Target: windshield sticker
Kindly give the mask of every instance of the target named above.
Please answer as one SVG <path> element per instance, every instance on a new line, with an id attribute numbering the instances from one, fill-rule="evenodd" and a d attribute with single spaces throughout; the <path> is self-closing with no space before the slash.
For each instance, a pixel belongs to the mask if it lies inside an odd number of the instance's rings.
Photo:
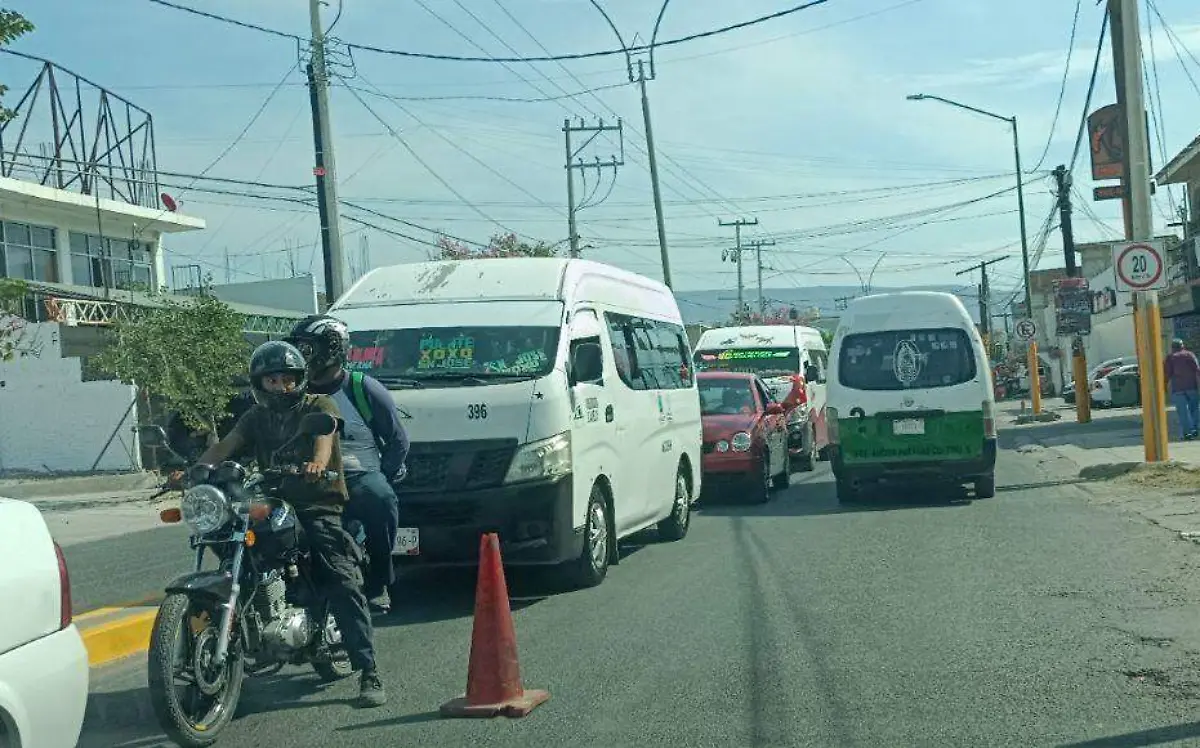
<path id="1" fill-rule="evenodd" d="M 372 347 L 351 347 L 347 353 L 347 363 L 349 369 L 358 371 L 369 370 L 382 366 L 384 362 L 385 350 L 381 347 L 374 346 Z"/>
<path id="2" fill-rule="evenodd" d="M 475 343 L 473 338 L 468 336 L 456 336 L 447 343 L 443 343 L 442 339 L 432 335 L 425 335 L 420 339 L 419 348 L 419 359 L 417 365 L 417 370 L 460 369 L 470 369 L 474 362 Z"/>
<path id="3" fill-rule="evenodd" d="M 893 354 L 893 373 L 897 381 L 907 386 L 914 384 L 920 377 L 924 361 L 924 357 L 918 349 L 915 341 L 906 339 L 898 342 Z"/>
<path id="4" fill-rule="evenodd" d="M 544 351 L 540 349 L 526 351 L 520 354 L 510 363 L 504 359 L 497 359 L 484 364 L 484 370 L 489 373 L 514 374 L 523 374 L 532 373 L 542 370 L 548 360 Z"/>
<path id="5" fill-rule="evenodd" d="M 721 351 L 716 354 L 702 353 L 701 358 L 706 361 L 745 360 L 779 358 L 786 358 L 792 353 L 784 350 L 731 349 Z"/>

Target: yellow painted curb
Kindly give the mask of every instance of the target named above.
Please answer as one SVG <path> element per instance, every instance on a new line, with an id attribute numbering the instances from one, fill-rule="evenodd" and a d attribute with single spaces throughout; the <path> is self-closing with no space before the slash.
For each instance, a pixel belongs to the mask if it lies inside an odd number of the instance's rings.
<path id="1" fill-rule="evenodd" d="M 140 609 L 128 615 L 90 627 L 83 628 L 80 633 L 88 653 L 89 666 L 98 667 L 114 661 L 146 650 L 149 645 L 151 632 L 157 613 L 157 609 Z"/>

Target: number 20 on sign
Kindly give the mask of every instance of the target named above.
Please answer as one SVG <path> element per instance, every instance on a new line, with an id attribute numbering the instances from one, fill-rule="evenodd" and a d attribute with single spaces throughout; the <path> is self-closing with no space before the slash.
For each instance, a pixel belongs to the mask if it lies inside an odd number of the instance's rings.
<path id="1" fill-rule="evenodd" d="M 1113 247 L 1113 265 L 1117 290 L 1124 292 L 1149 291 L 1166 287 L 1167 281 L 1161 243 L 1157 242 L 1116 243 Z"/>

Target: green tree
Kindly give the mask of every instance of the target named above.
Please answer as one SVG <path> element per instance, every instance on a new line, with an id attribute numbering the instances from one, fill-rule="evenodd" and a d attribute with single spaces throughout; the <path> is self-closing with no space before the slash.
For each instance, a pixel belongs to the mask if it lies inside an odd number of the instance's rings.
<path id="1" fill-rule="evenodd" d="M 211 441 L 216 439 L 216 424 L 236 390 L 231 382 L 246 371 L 250 346 L 243 333 L 244 319 L 228 305 L 205 293 L 187 301 L 168 301 L 165 306 L 152 309 L 133 321 L 118 323 L 104 351 L 92 362 L 99 371 L 139 387 L 145 395 L 161 399 L 166 408 L 179 414 L 191 428 L 208 433 Z"/>
<path id="2" fill-rule="evenodd" d="M 34 25 L 16 11 L 0 8 L 0 47 L 5 46 L 25 34 L 34 30 Z M 15 115 L 12 111 L 0 105 L 0 124 L 9 121 Z M 0 98 L 7 91 L 7 87 L 0 82 Z"/>
<path id="3" fill-rule="evenodd" d="M 26 295 L 28 287 L 24 281 L 17 279 L 0 278 L 0 362 L 9 361 L 17 355 L 22 332 L 26 324 L 22 315 L 21 304 Z"/>
<path id="4" fill-rule="evenodd" d="M 520 240 L 515 233 L 493 235 L 486 247 L 469 247 L 462 242 L 443 235 L 437 239 L 437 248 L 432 254 L 431 259 L 442 260 L 451 260 L 489 258 L 525 257 L 554 257 L 559 255 L 555 246 L 541 241 L 531 243 Z"/>

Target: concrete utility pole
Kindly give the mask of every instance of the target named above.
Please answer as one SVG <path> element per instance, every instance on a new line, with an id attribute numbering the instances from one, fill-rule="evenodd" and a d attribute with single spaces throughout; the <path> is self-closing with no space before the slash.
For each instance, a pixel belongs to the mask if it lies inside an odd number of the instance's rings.
<path id="1" fill-rule="evenodd" d="M 758 219 L 739 219 L 728 222 L 718 219 L 718 225 L 722 227 L 734 227 L 735 231 L 736 246 L 732 251 L 732 260 L 737 264 L 737 308 L 735 318 L 740 325 L 744 320 L 744 284 L 743 280 L 741 228 L 745 226 L 758 225 Z M 728 252 L 723 254 L 723 260 L 730 259 Z"/>
<path id="2" fill-rule="evenodd" d="M 324 33 L 320 15 L 320 0 L 309 0 L 310 13 L 312 60 L 306 67 L 313 116 L 315 160 L 314 173 L 316 180 L 325 270 L 326 303 L 331 304 L 339 298 L 344 291 L 344 263 L 334 149 L 329 115 L 328 78 Z"/>
<path id="3" fill-rule="evenodd" d="M 1139 17 L 1137 0 L 1109 0 L 1108 5 L 1114 54 L 1117 62 L 1117 99 L 1122 111 L 1125 146 L 1123 184 L 1129 204 L 1129 240 L 1149 242 L 1154 238 L 1153 216 L 1150 186 L 1149 133 L 1145 125 L 1144 88 Z M 1135 336 L 1142 386 L 1143 428 L 1145 458 L 1147 462 L 1167 461 L 1168 457 L 1167 419 L 1165 409 L 1165 383 L 1161 373 L 1163 354 L 1161 317 L 1157 290 L 1134 293 Z"/>
<path id="4" fill-rule="evenodd" d="M 643 61 L 638 60 L 637 67 L 647 148 L 648 163 L 652 184 L 653 197 L 664 282 L 667 286 L 671 287 L 669 256 L 666 238 L 656 151 L 654 141 L 650 107 L 646 85 L 647 78 Z"/>
<path id="5" fill-rule="evenodd" d="M 755 250 L 756 255 L 757 277 L 758 307 L 759 306 L 759 315 L 765 315 L 766 302 L 763 287 L 763 269 L 762 248 L 765 246 L 775 246 L 775 240 L 765 240 L 759 239 L 748 242 L 746 246 Z"/>
<path id="6" fill-rule="evenodd" d="M 980 325 L 986 351 L 990 351 L 990 333 L 991 329 L 990 318 L 990 289 L 987 270 L 988 266 L 1006 260 L 1008 256 L 1002 257 L 979 263 L 956 273 L 957 277 L 977 270 L 981 272 L 981 282 L 979 288 L 979 303 Z"/>
<path id="7" fill-rule="evenodd" d="M 623 164 L 623 125 L 620 119 L 616 125 L 606 125 L 602 119 L 595 125 L 587 125 L 581 117 L 578 125 L 572 125 L 569 118 L 564 120 L 563 129 L 565 141 L 565 168 L 567 176 L 568 220 L 570 256 L 577 259 L 580 255 L 576 216 L 587 205 L 576 205 L 573 172 L 594 169 L 597 173 L 597 181 L 604 169 L 612 168 L 614 172 Z M 621 136 L 622 157 L 613 156 L 607 161 L 602 161 L 597 157 L 593 163 L 586 162 L 578 155 L 603 132 L 618 132 Z M 577 149 L 572 146 L 572 133 L 591 133 L 591 137 L 587 138 Z"/>

